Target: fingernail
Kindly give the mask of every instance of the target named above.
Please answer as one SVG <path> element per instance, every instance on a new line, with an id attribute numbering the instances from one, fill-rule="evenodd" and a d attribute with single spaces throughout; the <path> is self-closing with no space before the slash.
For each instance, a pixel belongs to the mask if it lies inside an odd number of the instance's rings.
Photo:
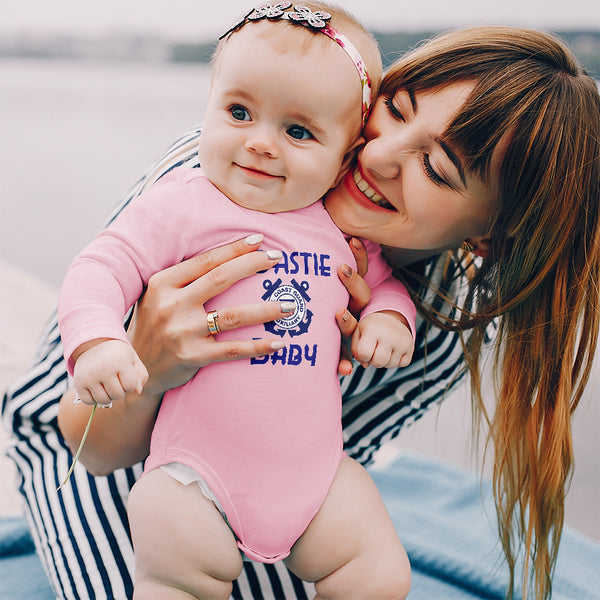
<path id="1" fill-rule="evenodd" d="M 356 249 L 359 250 L 363 248 L 363 244 L 356 238 L 352 238 L 351 241 L 352 246 Z"/>
<path id="2" fill-rule="evenodd" d="M 348 310 L 345 310 L 343 314 L 341 316 L 342 321 L 347 322 L 348 322 L 350 318 L 350 312 L 349 314 Z"/>
<path id="3" fill-rule="evenodd" d="M 351 267 L 346 264 L 342 264 L 341 267 L 341 271 L 343 275 L 347 277 L 351 277 L 353 273 Z"/>
<path id="4" fill-rule="evenodd" d="M 270 343 L 270 348 L 273 350 L 278 350 L 284 348 L 285 344 L 283 341 L 279 341 L 277 340 Z"/>
<path id="5" fill-rule="evenodd" d="M 281 259 L 283 255 L 281 251 L 277 250 L 268 250 L 266 253 L 269 259 L 275 260 L 276 259 Z"/>
<path id="6" fill-rule="evenodd" d="M 78 396 L 73 400 L 73 404 L 81 404 L 82 402 L 82 401 Z"/>
<path id="7" fill-rule="evenodd" d="M 281 302 L 280 306 L 281 310 L 281 312 L 288 313 L 294 312 L 296 310 L 296 306 L 295 302 L 290 301 L 288 302 Z"/>
<path id="8" fill-rule="evenodd" d="M 261 243 L 265 237 L 261 234 L 252 234 L 248 236 L 244 240 L 247 245 L 255 245 Z"/>

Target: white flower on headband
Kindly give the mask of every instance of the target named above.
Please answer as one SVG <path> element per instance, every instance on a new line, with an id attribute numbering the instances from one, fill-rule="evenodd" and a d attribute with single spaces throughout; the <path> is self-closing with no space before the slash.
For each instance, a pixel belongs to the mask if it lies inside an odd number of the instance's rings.
<path id="1" fill-rule="evenodd" d="M 279 18 L 283 16 L 284 11 L 288 9 L 292 6 L 292 2 L 282 2 L 272 5 L 265 4 L 254 9 L 247 17 L 250 20 L 258 20 L 266 17 L 269 18 Z"/>
<path id="2" fill-rule="evenodd" d="M 298 5 L 294 7 L 295 12 L 288 13 L 288 18 L 296 22 L 305 22 L 310 26 L 319 29 L 326 27 L 326 21 L 331 19 L 332 15 L 323 11 L 311 11 L 307 6 Z"/>

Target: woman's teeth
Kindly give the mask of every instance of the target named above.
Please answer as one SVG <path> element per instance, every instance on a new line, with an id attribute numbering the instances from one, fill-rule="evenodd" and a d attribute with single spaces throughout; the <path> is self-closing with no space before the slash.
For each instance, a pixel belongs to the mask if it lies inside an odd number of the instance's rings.
<path id="1" fill-rule="evenodd" d="M 389 203 L 380 195 L 372 188 L 369 185 L 362 177 L 357 167 L 354 171 L 353 176 L 355 182 L 359 190 L 369 199 L 374 203 L 384 208 L 394 209 L 394 207 Z"/>

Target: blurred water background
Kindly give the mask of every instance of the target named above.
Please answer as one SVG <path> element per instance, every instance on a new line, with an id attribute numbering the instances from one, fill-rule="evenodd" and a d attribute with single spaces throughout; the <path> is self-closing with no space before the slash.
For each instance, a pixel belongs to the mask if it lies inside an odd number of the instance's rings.
<path id="1" fill-rule="evenodd" d="M 25 0 L 19 3 L 0 1 L 0 256 L 57 287 L 70 260 L 94 235 L 120 197 L 144 170 L 177 136 L 202 121 L 209 80 L 209 59 L 218 36 L 253 5 L 252 0 L 228 0 L 220 3 L 201 0 L 77 0 Z M 422 5 L 391 0 L 345 0 L 338 3 L 352 12 L 376 35 L 386 65 L 418 42 L 443 29 L 480 24 L 505 24 L 538 27 L 560 32 L 591 72 L 600 75 L 600 11 L 595 0 L 571 0 L 568 6 L 543 0 L 505 0 L 501 3 L 484 0 L 430 0 Z"/>
<path id="2" fill-rule="evenodd" d="M 151 163 L 177 137 L 202 120 L 210 78 L 210 65 L 200 62 L 141 62 L 34 58 L 0 59 L 0 256 L 56 287 L 71 259 L 95 234 L 119 199 Z"/>
<path id="3" fill-rule="evenodd" d="M 95 234 L 119 199 L 151 163 L 178 136 L 202 120 L 210 73 L 208 65 L 186 63 L 181 64 L 78 61 L 37 59 L 0 60 L 0 252 L 2 257 L 52 285 L 58 286 L 71 259 Z"/>

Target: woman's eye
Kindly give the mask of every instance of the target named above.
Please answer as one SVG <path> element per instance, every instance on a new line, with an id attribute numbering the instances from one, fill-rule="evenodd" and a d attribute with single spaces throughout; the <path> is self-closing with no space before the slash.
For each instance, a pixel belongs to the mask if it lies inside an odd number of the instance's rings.
<path id="1" fill-rule="evenodd" d="M 305 128 L 301 126 L 297 125 L 292 125 L 285 131 L 289 136 L 297 140 L 305 140 L 313 138 L 312 134 Z"/>
<path id="2" fill-rule="evenodd" d="M 249 112 L 242 106 L 237 105 L 230 108 L 230 113 L 235 120 L 244 121 L 249 121 L 250 117 Z"/>
<path id="3" fill-rule="evenodd" d="M 393 97 L 386 97 L 385 100 L 385 104 L 392 117 L 397 120 L 403 122 L 405 121 L 404 117 L 400 110 L 395 106 Z"/>
<path id="4" fill-rule="evenodd" d="M 422 159 L 423 168 L 427 176 L 431 181 L 437 185 L 448 185 L 446 181 L 434 170 L 431 164 L 430 159 L 428 154 L 423 154 Z"/>

